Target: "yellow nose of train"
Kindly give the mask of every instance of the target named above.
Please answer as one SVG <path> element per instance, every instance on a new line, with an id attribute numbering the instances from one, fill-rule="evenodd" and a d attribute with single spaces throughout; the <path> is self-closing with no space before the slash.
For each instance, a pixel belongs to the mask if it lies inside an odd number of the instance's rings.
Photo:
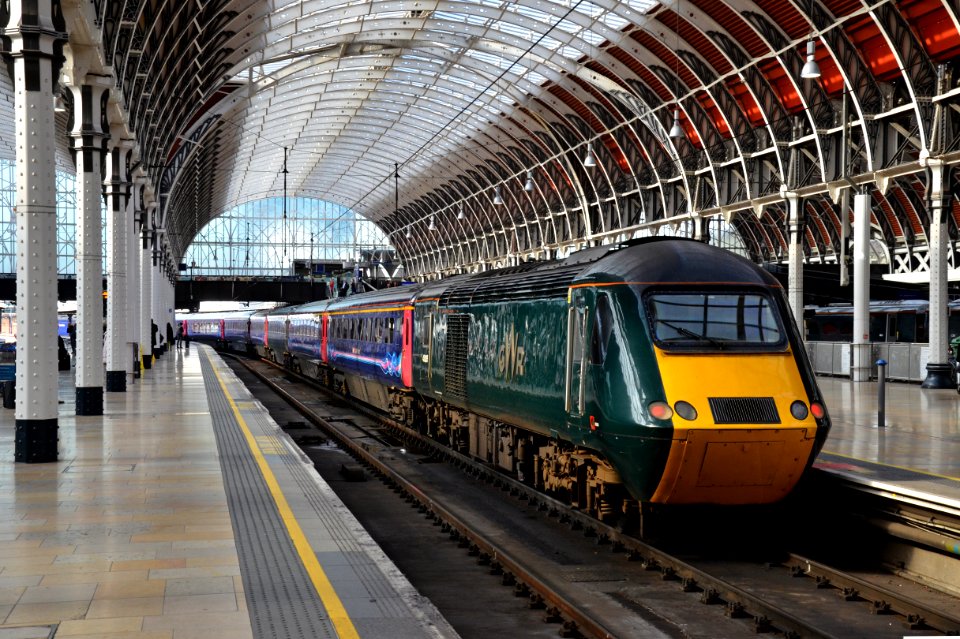
<path id="1" fill-rule="evenodd" d="M 817 426 L 815 416 L 823 416 L 823 407 L 817 404 L 811 406 L 792 350 L 772 353 L 711 354 L 670 353 L 655 349 L 658 362 L 674 429 L 670 451 L 663 475 L 651 501 L 661 503 L 707 503 L 720 504 L 771 503 L 785 497 L 799 480 L 813 451 Z"/>

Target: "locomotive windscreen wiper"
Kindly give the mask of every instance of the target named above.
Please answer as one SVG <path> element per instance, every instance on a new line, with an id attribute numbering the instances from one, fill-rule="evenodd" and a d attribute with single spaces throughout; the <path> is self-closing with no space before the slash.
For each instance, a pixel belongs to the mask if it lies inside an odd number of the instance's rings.
<path id="1" fill-rule="evenodd" d="M 686 328 L 681 325 L 672 323 L 672 322 L 658 318 L 656 321 L 665 325 L 675 330 L 679 333 L 685 336 L 698 341 L 705 341 L 718 348 L 723 350 L 724 346 L 720 340 L 699 334 Z"/>

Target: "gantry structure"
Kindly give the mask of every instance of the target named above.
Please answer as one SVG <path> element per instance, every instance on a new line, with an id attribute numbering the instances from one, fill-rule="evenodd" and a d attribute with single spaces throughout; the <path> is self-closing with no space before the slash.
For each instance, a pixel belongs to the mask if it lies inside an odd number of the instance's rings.
<path id="1" fill-rule="evenodd" d="M 878 247 L 891 272 L 931 281 L 931 363 L 944 366 L 946 277 L 956 258 L 960 145 L 956 67 L 960 54 L 960 22 L 956 0 L 527 0 L 408 0 L 337 2 L 329 0 L 11 0 L 0 5 L 3 45 L 13 85 L 14 116 L 0 135 L 18 156 L 18 276 L 29 283 L 18 295 L 18 311 L 50 322 L 47 256 L 56 146 L 54 100 L 63 100 L 78 177 L 78 287 L 82 337 L 80 355 L 98 364 L 99 322 L 99 223 L 92 211 L 104 191 L 108 202 L 107 390 L 121 390 L 132 373 L 133 353 L 149 351 L 149 321 L 168 321 L 177 264 L 200 229 L 226 210 L 264 197 L 319 197 L 341 205 L 381 226 L 397 249 L 408 273 L 425 278 L 564 255 L 577 248 L 662 232 L 679 232 L 705 241 L 720 229 L 735 232 L 753 260 L 784 260 L 789 270 L 791 307 L 801 313 L 803 264 L 810 261 L 854 263 L 854 279 L 862 283 L 872 247 Z M 17 422 L 48 422 L 56 412 L 56 387 L 30 390 L 18 372 L 17 390 L 29 396 Z M 26 374 L 55 360 L 38 337 L 25 336 L 19 345 Z M 78 373 L 78 406 L 97 408 L 97 373 Z"/>

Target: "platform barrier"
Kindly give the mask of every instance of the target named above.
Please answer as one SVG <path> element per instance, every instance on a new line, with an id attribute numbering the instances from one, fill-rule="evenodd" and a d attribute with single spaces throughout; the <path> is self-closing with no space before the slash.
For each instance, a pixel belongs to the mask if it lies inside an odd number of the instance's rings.
<path id="1" fill-rule="evenodd" d="M 900 381 L 921 382 L 927 376 L 926 366 L 929 359 L 929 344 L 913 343 L 872 343 L 871 348 L 871 379 L 876 379 L 877 373 L 876 360 L 883 359 L 888 363 L 886 375 L 887 379 Z M 805 344 L 809 358 L 816 374 L 846 377 L 850 376 L 852 357 L 851 343 L 843 342 L 810 341 Z"/>

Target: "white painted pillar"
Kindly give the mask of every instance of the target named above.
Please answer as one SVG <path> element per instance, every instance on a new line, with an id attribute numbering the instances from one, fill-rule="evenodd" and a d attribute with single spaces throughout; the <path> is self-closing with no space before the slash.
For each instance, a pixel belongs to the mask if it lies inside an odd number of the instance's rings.
<path id="1" fill-rule="evenodd" d="M 948 250 L 947 208 L 950 204 L 949 198 L 945 196 L 945 184 L 949 184 L 950 169 L 944 166 L 942 160 L 928 160 L 929 174 L 928 193 L 931 203 L 929 249 L 930 281 L 929 294 L 929 357 L 927 367 L 927 375 L 922 384 L 923 388 L 943 389 L 955 387 L 953 372 L 948 360 L 949 349 L 947 256 Z"/>
<path id="2" fill-rule="evenodd" d="M 105 134 L 102 124 L 101 98 L 111 85 L 110 77 L 89 75 L 84 85 L 71 87 L 75 106 L 73 136 L 77 174 L 77 196 L 79 220 L 76 227 L 77 315 L 76 335 L 77 341 L 75 390 L 77 415 L 103 415 L 103 314 L 102 231 L 101 212 L 103 175 L 101 171 L 102 143 Z"/>
<path id="3" fill-rule="evenodd" d="M 804 299 L 803 290 L 803 271 L 804 267 L 803 254 L 803 230 L 801 213 L 800 209 L 801 201 L 798 195 L 793 192 L 786 192 L 786 199 L 788 210 L 788 301 L 795 320 L 804 338 L 806 337 L 803 318 Z"/>
<path id="4" fill-rule="evenodd" d="M 127 215 L 128 232 L 126 245 L 127 257 L 127 307 L 126 311 L 127 327 L 127 360 L 128 384 L 140 377 L 139 350 L 140 304 L 139 288 L 140 284 L 139 263 L 139 220 L 142 213 L 142 194 L 143 176 L 132 176 L 130 194 L 128 198 Z"/>
<path id="5" fill-rule="evenodd" d="M 118 139 L 122 133 L 118 132 L 111 144 L 106 182 L 107 196 L 107 288 L 108 292 L 106 345 L 107 351 L 106 392 L 125 392 L 129 357 L 126 320 L 127 298 L 127 249 L 128 219 L 126 207 L 127 158 L 132 145 L 130 140 Z"/>
<path id="6" fill-rule="evenodd" d="M 52 462 L 58 459 L 57 279 L 55 171 L 55 132 L 53 82 L 54 43 L 60 35 L 54 28 L 51 0 L 12 0 L 9 6 L 9 23 L 4 33 L 10 40 L 10 53 L 14 68 L 15 145 L 16 161 L 17 322 L 15 436 L 15 461 L 31 463 Z"/>
<path id="7" fill-rule="evenodd" d="M 159 347 L 160 343 L 159 336 L 163 335 L 162 290 L 162 282 L 163 282 L 161 261 L 162 255 L 162 244 L 160 235 L 155 233 L 153 237 L 152 262 L 151 276 L 152 284 L 152 318 L 158 329 L 158 337 L 154 352 L 155 357 L 161 357 L 163 353 L 163 349 Z"/>
<path id="8" fill-rule="evenodd" d="M 152 201 L 152 189 L 147 187 L 146 210 L 145 208 L 141 234 L 141 246 L 138 258 L 141 264 L 140 292 L 139 292 L 141 304 L 140 327 L 140 350 L 143 369 L 148 370 L 152 368 L 153 357 L 151 324 L 153 303 L 152 270 L 151 223 L 156 207 L 156 203 Z"/>
<path id="9" fill-rule="evenodd" d="M 164 324 L 165 338 L 168 344 L 168 349 L 173 349 L 175 345 L 172 338 L 175 338 L 176 333 L 174 315 L 174 287 L 172 281 L 172 276 L 169 261 L 164 271 Z M 173 331 L 167 331 L 168 325 Z"/>
<path id="10" fill-rule="evenodd" d="M 853 298 L 854 306 L 851 381 L 856 382 L 865 382 L 870 380 L 872 364 L 869 317 L 870 279 L 870 232 L 871 218 L 870 195 L 866 193 L 859 193 L 854 196 L 854 235 L 853 239 L 854 293 Z"/>

